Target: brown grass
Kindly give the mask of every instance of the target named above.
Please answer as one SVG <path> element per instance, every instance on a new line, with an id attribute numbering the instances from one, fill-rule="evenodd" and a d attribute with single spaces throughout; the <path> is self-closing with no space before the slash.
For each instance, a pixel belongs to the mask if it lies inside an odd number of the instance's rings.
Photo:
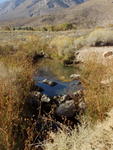
<path id="1" fill-rule="evenodd" d="M 83 83 L 85 90 L 84 89 L 85 95 L 85 100 L 87 104 L 87 110 L 86 114 L 88 115 L 88 119 L 92 120 L 90 121 L 99 120 L 97 119 L 102 120 L 106 117 L 106 112 L 108 112 L 113 106 L 113 92 L 112 94 L 113 87 L 113 83 L 111 82 L 106 85 L 102 85 L 102 83 L 101 81 L 108 79 L 112 76 L 113 72 L 112 67 L 112 65 L 106 67 L 101 64 L 100 64 L 93 62 L 89 61 L 91 62 L 86 63 L 83 68 L 82 73 L 82 77 Z"/>
<path id="2" fill-rule="evenodd" d="M 10 71 L 7 75 L 8 76 L 0 77 L 0 116 L 0 145 L 1 149 L 5 149 L 10 150 L 12 149 L 20 143 L 22 143 L 24 139 L 23 140 L 24 136 L 21 135 L 23 131 L 24 134 L 24 128 L 22 127 L 23 123 L 21 121 L 20 112 L 22 111 L 22 107 L 24 104 L 25 100 L 29 94 L 30 88 L 30 87 L 32 84 L 32 70 L 29 64 L 24 64 L 21 69 L 21 71 L 17 73 L 17 71 L 15 76 L 10 75 Z M 20 131 L 21 133 L 21 134 L 19 133 Z M 15 72 L 14 73 L 15 75 Z"/>
<path id="3" fill-rule="evenodd" d="M 83 123 L 83 124 L 80 128 L 79 126 L 79 131 L 78 133 L 76 129 L 72 131 L 70 135 L 67 133 L 63 131 L 60 131 L 60 132 L 56 134 L 52 133 L 50 135 L 54 140 L 54 142 L 49 141 L 45 141 L 45 149 L 48 150 L 83 150 L 112 150 L 113 148 L 113 133 L 112 135 L 113 129 L 113 108 L 108 115 L 109 117 L 104 121 L 105 122 L 99 123 L 92 128 L 89 124 Z"/>

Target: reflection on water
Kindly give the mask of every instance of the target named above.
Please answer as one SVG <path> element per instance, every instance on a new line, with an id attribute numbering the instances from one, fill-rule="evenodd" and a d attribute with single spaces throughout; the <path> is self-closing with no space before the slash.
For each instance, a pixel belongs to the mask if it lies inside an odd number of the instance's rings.
<path id="1" fill-rule="evenodd" d="M 70 81 L 70 78 L 69 78 L 71 74 L 73 74 L 77 72 L 77 68 L 76 68 L 72 66 L 67 67 L 63 65 L 62 61 L 57 60 L 45 59 L 41 61 L 40 61 L 38 69 L 38 76 L 47 77 L 51 79 L 56 78 L 63 81 Z"/>
<path id="2" fill-rule="evenodd" d="M 71 67 L 64 67 L 60 61 L 50 60 L 46 59 L 46 60 L 40 62 L 38 69 L 38 71 L 37 75 L 35 79 L 36 81 L 36 85 L 37 85 L 43 88 L 44 90 L 44 92 L 43 93 L 49 96 L 54 96 L 61 95 L 65 94 L 69 92 L 70 93 L 79 89 L 80 89 L 80 85 L 78 85 L 78 82 L 80 81 L 71 81 L 70 79 L 70 75 L 76 72 L 76 71 L 75 67 L 69 66 Z M 57 85 L 53 87 L 49 86 L 50 85 L 45 84 L 42 82 L 45 78 L 46 79 L 57 82 Z"/>

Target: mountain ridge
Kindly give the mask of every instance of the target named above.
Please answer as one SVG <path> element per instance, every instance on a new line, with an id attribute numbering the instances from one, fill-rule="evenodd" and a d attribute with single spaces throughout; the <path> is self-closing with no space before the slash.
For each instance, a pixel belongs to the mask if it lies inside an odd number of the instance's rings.
<path id="1" fill-rule="evenodd" d="M 25 17 L 34 17 L 36 16 L 49 14 L 49 12 L 53 11 L 59 8 L 68 8 L 75 5 L 85 2 L 87 0 L 9 0 L 11 1 L 7 1 L 1 4 L 0 5 L 0 19 L 5 20 L 5 19 Z"/>
<path id="2" fill-rule="evenodd" d="M 86 0 L 86 1 L 80 4 L 76 5 L 70 5 L 70 7 L 66 8 L 57 7 L 48 11 L 45 8 L 45 13 L 44 11 L 39 15 L 30 16 L 26 15 L 28 12 L 24 10 L 19 13 L 21 9 L 20 8 L 19 10 L 20 6 L 18 6 L 18 11 L 19 17 L 16 17 L 16 12 L 14 17 L 13 14 L 15 13 L 9 13 L 7 18 L 7 15 L 0 15 L 0 25 L 20 26 L 38 26 L 53 25 L 65 23 L 73 23 L 78 27 L 84 27 L 88 28 L 94 26 L 98 26 L 111 25 L 109 24 L 113 25 L 113 0 Z M 24 7 L 27 7 L 29 5 L 24 5 Z M 37 5 L 35 5 L 34 9 L 34 11 L 36 6 L 37 9 Z M 29 0 L 29 4 L 31 4 L 30 1 L 32 0 Z M 17 11 L 17 9 L 14 10 Z M 21 14 L 22 12 L 23 16 Z M 24 4 L 26 4 L 25 2 Z M 47 11 L 47 15 L 46 13 Z M 40 11 L 41 13 L 41 10 Z"/>

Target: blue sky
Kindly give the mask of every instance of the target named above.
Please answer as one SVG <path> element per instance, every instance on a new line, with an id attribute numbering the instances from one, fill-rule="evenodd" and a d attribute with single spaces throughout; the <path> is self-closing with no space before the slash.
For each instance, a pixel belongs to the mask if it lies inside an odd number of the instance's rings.
<path id="1" fill-rule="evenodd" d="M 0 0 L 0 3 L 5 1 L 7 0 Z"/>

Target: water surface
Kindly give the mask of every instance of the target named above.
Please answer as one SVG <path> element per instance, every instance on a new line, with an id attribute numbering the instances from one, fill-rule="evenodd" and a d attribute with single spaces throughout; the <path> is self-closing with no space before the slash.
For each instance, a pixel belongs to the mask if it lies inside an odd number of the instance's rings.
<path id="1" fill-rule="evenodd" d="M 67 67 L 63 66 L 62 62 L 57 60 L 50 60 L 46 59 L 48 60 L 44 60 L 39 63 L 37 77 L 36 75 L 35 82 L 36 80 L 36 85 L 38 85 L 38 86 L 43 88 L 44 89 L 43 93 L 47 95 L 52 97 L 53 96 L 63 95 L 68 93 L 72 94 L 71 93 L 80 89 L 81 87 L 81 85 L 78 85 L 79 81 L 75 80 L 76 81 L 72 81 L 70 78 L 70 75 L 75 73 L 77 72 L 77 68 L 71 66 Z M 44 79 L 48 79 L 48 80 L 56 82 L 58 84 L 55 86 L 50 86 L 42 82 Z"/>

